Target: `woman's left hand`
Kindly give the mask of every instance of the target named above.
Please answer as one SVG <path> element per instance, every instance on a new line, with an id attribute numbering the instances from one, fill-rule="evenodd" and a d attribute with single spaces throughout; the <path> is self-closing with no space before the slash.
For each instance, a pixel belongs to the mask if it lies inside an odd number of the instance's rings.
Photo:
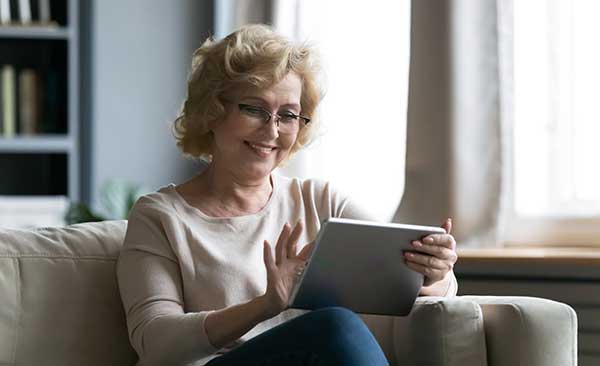
<path id="1" fill-rule="evenodd" d="M 411 243 L 415 251 L 405 251 L 404 256 L 408 267 L 424 275 L 424 282 L 423 286 L 429 286 L 444 279 L 449 272 L 453 270 L 454 265 L 457 261 L 456 244 L 454 237 L 450 234 L 452 227 L 451 219 L 450 218 L 441 226 L 446 230 L 446 234 L 432 234 Z"/>

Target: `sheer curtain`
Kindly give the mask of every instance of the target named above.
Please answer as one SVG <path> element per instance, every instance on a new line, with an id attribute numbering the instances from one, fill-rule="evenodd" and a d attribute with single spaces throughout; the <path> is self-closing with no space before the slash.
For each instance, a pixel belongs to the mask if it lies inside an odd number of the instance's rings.
<path id="1" fill-rule="evenodd" d="M 328 180 L 347 193 L 376 218 L 383 221 L 390 221 L 401 200 L 404 184 L 408 74 L 410 42 L 410 1 L 373 0 L 367 5 L 363 2 L 339 2 L 312 0 L 299 1 L 299 16 L 298 38 L 308 40 L 316 45 L 321 54 L 326 77 L 325 83 L 326 95 L 322 103 L 321 114 L 326 133 L 311 147 L 299 154 L 298 159 L 284 171 L 290 174 L 308 177 L 313 176 Z"/>
<path id="2" fill-rule="evenodd" d="M 215 32 L 215 38 L 219 39 L 224 37 L 228 34 L 242 25 L 256 23 L 272 23 L 274 12 L 273 0 L 254 0 L 250 1 L 244 0 L 219 0 L 214 2 Z"/>
<path id="3" fill-rule="evenodd" d="M 600 174 L 597 168 L 600 149 L 597 139 L 599 132 L 596 90 L 600 80 L 600 53 L 595 45 L 600 26 L 596 16 L 600 8 L 598 1 L 578 0 L 567 1 L 549 0 L 514 1 L 510 0 L 444 0 L 412 1 L 412 40 L 407 142 L 407 181 L 404 199 L 395 219 L 436 225 L 448 216 L 454 217 L 454 233 L 460 246 L 532 245 L 600 245 Z"/>
<path id="4" fill-rule="evenodd" d="M 256 22 L 270 23 L 280 32 L 294 39 L 314 44 L 322 56 L 325 73 L 324 83 L 326 94 L 320 109 L 320 116 L 324 127 L 322 136 L 312 145 L 298 154 L 292 162 L 280 170 L 281 174 L 306 178 L 314 177 L 330 181 L 337 187 L 348 194 L 378 220 L 390 221 L 397 209 L 403 192 L 404 180 L 405 143 L 410 39 L 410 1 L 375 0 L 368 2 L 339 2 L 312 0 L 244 1 L 229 0 L 217 3 L 217 37 L 223 36 L 241 24 Z"/>
<path id="5" fill-rule="evenodd" d="M 502 113 L 506 97 L 503 93 L 503 83 L 511 79 L 504 77 L 507 71 L 500 56 L 505 50 L 506 38 L 502 30 L 505 24 L 498 21 L 498 13 L 504 11 L 495 0 L 451 0 L 447 1 L 419 0 L 412 3 L 412 20 L 409 106 L 408 111 L 406 190 L 395 220 L 416 222 L 421 224 L 440 225 L 446 217 L 453 217 L 453 232 L 459 244 L 465 246 L 496 246 L 503 230 L 504 214 L 510 196 L 507 171 L 510 171 L 507 146 L 510 142 L 507 126 L 511 117 Z"/>

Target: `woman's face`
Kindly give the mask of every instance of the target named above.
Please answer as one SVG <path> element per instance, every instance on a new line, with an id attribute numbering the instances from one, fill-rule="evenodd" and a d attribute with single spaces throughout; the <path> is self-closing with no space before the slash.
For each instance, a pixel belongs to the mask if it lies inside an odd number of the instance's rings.
<path id="1" fill-rule="evenodd" d="M 252 121 L 248 114 L 240 110 L 239 103 L 263 109 L 273 114 L 289 112 L 300 115 L 300 104 L 302 89 L 301 77 L 294 73 L 290 73 L 278 83 L 266 89 L 250 88 L 238 91 L 236 95 L 227 95 L 228 100 L 225 104 L 225 116 L 223 120 L 217 123 L 212 130 L 214 135 L 213 151 L 213 164 L 221 169 L 227 169 L 239 179 L 245 179 L 254 180 L 266 177 L 289 155 L 290 151 L 296 140 L 298 133 L 281 133 L 272 118 L 268 123 L 257 123 Z"/>

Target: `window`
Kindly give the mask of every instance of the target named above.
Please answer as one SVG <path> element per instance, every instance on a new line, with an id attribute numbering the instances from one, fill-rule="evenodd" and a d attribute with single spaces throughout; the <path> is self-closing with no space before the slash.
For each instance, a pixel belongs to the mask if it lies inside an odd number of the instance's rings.
<path id="1" fill-rule="evenodd" d="M 404 185 L 404 171 L 410 30 L 410 2 L 379 0 L 366 4 L 362 2 L 335 2 L 316 0 L 303 0 L 298 2 L 298 8 L 291 18 L 275 17 L 285 26 L 295 25 L 295 32 L 299 39 L 308 41 L 315 45 L 321 55 L 325 76 L 326 95 L 320 107 L 320 114 L 325 128 L 324 135 L 312 146 L 301 152 L 291 164 L 288 174 L 309 177 L 316 177 L 333 182 L 335 186 L 346 192 L 377 219 L 389 220 L 395 212 L 400 202 Z M 293 16 L 297 16 L 298 23 L 294 25 Z"/>
<path id="2" fill-rule="evenodd" d="M 513 64 L 514 76 L 513 193 L 513 240 L 546 241 L 542 236 L 552 237 L 559 244 L 589 244 L 600 242 L 600 94 L 600 50 L 597 39 L 600 29 L 597 16 L 600 12 L 600 2 L 593 0 L 537 0 L 535 1 L 513 1 Z"/>

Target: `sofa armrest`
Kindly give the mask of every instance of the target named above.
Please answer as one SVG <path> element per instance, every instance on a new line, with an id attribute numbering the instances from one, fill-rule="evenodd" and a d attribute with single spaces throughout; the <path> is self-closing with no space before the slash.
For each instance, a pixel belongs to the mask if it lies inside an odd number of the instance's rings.
<path id="1" fill-rule="evenodd" d="M 460 298 L 479 304 L 483 313 L 489 366 L 577 366 L 577 319 L 576 314 L 572 308 L 565 304 L 545 299 L 529 297 L 468 296 L 467 296 Z"/>
<path id="2" fill-rule="evenodd" d="M 386 354 L 391 365 L 500 366 L 577 366 L 577 318 L 573 309 L 565 304 L 541 298 L 497 296 L 461 296 L 453 298 L 433 297 L 419 297 L 408 317 L 393 317 L 366 315 L 361 315 Z"/>
<path id="3" fill-rule="evenodd" d="M 394 319 L 394 333 L 395 359 L 402 365 L 442 365 L 449 366 L 486 365 L 486 351 L 483 318 L 481 310 L 476 303 L 457 297 L 450 298 L 436 297 L 419 297 L 408 317 Z"/>
<path id="4" fill-rule="evenodd" d="M 486 351 L 482 312 L 476 303 L 459 298 L 425 297 L 419 297 L 408 317 L 399 317 L 368 315 L 361 315 L 382 348 L 391 365 L 422 365 L 469 366 L 473 365 L 486 366 Z"/>

